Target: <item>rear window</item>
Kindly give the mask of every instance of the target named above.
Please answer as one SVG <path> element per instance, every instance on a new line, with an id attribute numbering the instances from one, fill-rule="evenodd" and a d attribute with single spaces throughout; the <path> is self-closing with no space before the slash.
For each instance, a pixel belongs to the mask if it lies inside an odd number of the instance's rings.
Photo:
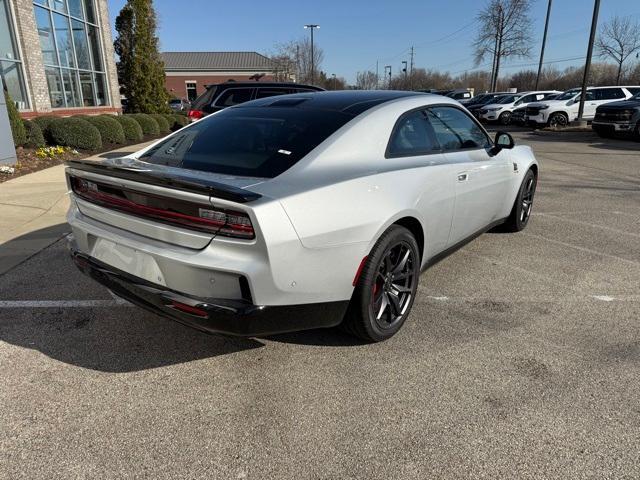
<path id="1" fill-rule="evenodd" d="M 211 104 L 214 95 L 217 90 L 217 87 L 214 86 L 207 88 L 207 90 L 193 101 L 192 108 L 196 110 L 203 110 L 205 106 L 207 106 Z"/>
<path id="2" fill-rule="evenodd" d="M 150 163 L 223 174 L 272 178 L 287 170 L 353 117 L 344 113 L 329 111 L 318 111 L 299 108 L 275 107 L 237 107 L 224 110 L 197 122 L 161 142 L 142 156 L 142 160 Z"/>

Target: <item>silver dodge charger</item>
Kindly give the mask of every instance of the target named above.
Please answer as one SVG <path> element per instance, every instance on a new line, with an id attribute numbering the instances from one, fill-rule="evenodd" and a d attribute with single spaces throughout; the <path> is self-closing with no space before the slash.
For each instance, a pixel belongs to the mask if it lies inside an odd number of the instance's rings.
<path id="1" fill-rule="evenodd" d="M 119 296 L 143 308 L 204 331 L 251 336 L 339 325 L 367 341 L 383 341 L 398 332 L 411 311 L 421 271 L 483 232 L 495 227 L 514 232 L 524 229 L 530 217 L 540 167 L 528 146 L 515 147 L 510 134 L 499 132 L 493 141 L 480 124 L 456 101 L 440 96 L 410 92 L 378 91 L 336 91 L 264 98 L 226 109 L 194 123 L 132 155 L 106 161 L 69 161 L 66 172 L 72 203 L 67 217 L 74 233 L 69 246 L 77 267 Z"/>

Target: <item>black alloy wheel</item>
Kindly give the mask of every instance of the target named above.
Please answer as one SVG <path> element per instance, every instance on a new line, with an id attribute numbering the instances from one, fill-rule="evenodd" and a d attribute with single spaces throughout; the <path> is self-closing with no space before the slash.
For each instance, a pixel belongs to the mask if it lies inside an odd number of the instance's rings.
<path id="1" fill-rule="evenodd" d="M 378 342 L 390 338 L 401 328 L 410 313 L 416 294 L 420 270 L 420 252 L 414 235 L 405 227 L 393 224 L 382 234 L 367 257 L 356 284 L 353 295 L 342 326 L 346 331 L 368 342 Z"/>
<path id="2" fill-rule="evenodd" d="M 382 260 L 379 265 L 373 284 L 371 299 L 371 313 L 380 329 L 387 330 L 394 327 L 402 318 L 411 302 L 413 293 L 413 285 L 415 281 L 415 258 L 411 247 L 407 242 L 401 241 L 387 249 Z"/>
<path id="3" fill-rule="evenodd" d="M 510 214 L 503 225 L 499 226 L 497 230 L 509 232 L 517 232 L 523 230 L 527 225 L 532 213 L 533 203 L 537 185 L 537 177 L 533 171 L 529 170 L 525 175 L 519 190 Z"/>

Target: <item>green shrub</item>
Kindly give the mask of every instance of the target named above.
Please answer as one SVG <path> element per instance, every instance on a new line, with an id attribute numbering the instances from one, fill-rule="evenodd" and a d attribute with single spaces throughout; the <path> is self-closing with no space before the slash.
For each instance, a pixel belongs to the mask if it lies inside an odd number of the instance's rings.
<path id="1" fill-rule="evenodd" d="M 6 104 L 11 130 L 15 147 L 23 146 L 27 140 L 27 134 L 21 118 L 14 102 L 8 92 L 5 91 L 6 99 Z"/>
<path id="2" fill-rule="evenodd" d="M 117 120 L 113 116 L 107 115 L 101 115 L 99 116 L 88 116 L 84 119 L 90 123 L 98 129 L 100 133 L 103 145 L 106 144 L 121 144 L 125 143 L 125 136 L 123 128 Z"/>
<path id="3" fill-rule="evenodd" d="M 140 113 L 126 114 L 130 117 L 137 121 L 142 129 L 144 135 L 152 135 L 157 136 L 160 132 L 160 128 L 157 121 L 152 117 L 146 114 Z"/>
<path id="4" fill-rule="evenodd" d="M 44 147 L 46 143 L 41 129 L 37 123 L 33 121 L 23 120 L 23 124 L 26 132 L 26 139 L 25 146 L 33 148 L 37 148 Z"/>
<path id="5" fill-rule="evenodd" d="M 173 131 L 180 127 L 176 127 L 176 121 L 173 115 L 174 114 L 162 114 L 162 115 L 168 123 L 170 131 Z"/>
<path id="6" fill-rule="evenodd" d="M 81 118 L 73 117 L 67 117 L 65 118 L 57 118 L 50 123 L 49 130 L 53 143 L 74 148 L 88 150 L 99 150 L 102 146 L 100 131 L 88 121 Z"/>
<path id="7" fill-rule="evenodd" d="M 43 116 L 39 116 L 32 119 L 32 122 L 36 123 L 40 128 L 44 137 L 45 141 L 48 143 L 52 143 L 50 135 L 49 128 L 50 124 L 59 117 L 51 115 L 45 115 Z"/>
<path id="8" fill-rule="evenodd" d="M 127 115 L 119 115 L 112 118 L 119 122 L 123 129 L 126 140 L 131 141 L 138 142 L 142 141 L 143 137 L 143 132 L 141 127 L 139 123 L 134 119 Z"/>
<path id="9" fill-rule="evenodd" d="M 188 125 L 188 118 L 184 115 L 178 114 L 174 114 L 173 116 L 175 120 L 176 124 L 180 128 L 184 127 L 184 126 Z"/>
<path id="10" fill-rule="evenodd" d="M 164 114 L 148 114 L 154 119 L 155 119 L 159 126 L 160 133 L 169 133 L 170 131 L 170 125 Z"/>

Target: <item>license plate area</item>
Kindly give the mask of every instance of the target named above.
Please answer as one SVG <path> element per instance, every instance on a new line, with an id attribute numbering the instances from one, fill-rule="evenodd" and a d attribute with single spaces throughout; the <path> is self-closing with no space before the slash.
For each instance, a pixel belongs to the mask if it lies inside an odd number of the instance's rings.
<path id="1" fill-rule="evenodd" d="M 91 255 L 94 258 L 108 265 L 137 277 L 159 285 L 166 286 L 166 281 L 155 259 L 148 253 L 101 238 L 98 238 L 94 244 Z"/>

